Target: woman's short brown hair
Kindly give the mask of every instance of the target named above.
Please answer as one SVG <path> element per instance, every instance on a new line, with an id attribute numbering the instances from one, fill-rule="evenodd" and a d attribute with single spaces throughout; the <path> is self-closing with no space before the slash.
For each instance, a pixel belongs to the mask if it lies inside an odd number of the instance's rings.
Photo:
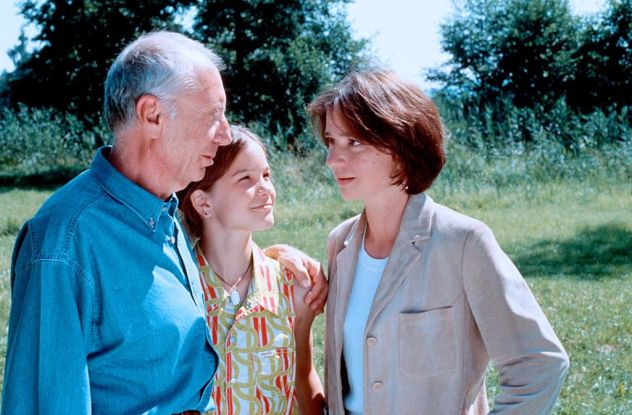
<path id="1" fill-rule="evenodd" d="M 307 107 L 314 128 L 326 144 L 325 135 L 327 111 L 339 111 L 351 135 L 360 141 L 392 155 L 398 167 L 393 176 L 394 184 L 405 186 L 407 193 L 414 194 L 424 191 L 429 188 L 443 167 L 445 161 L 442 126 L 437 109 L 430 99 L 414 84 L 403 80 L 390 71 L 376 70 L 350 73 L 342 81 L 319 95 Z"/>
<path id="2" fill-rule="evenodd" d="M 213 165 L 206 168 L 205 175 L 200 181 L 191 183 L 184 189 L 176 193 L 180 203 L 180 209 L 184 217 L 186 227 L 189 234 L 192 238 L 197 238 L 201 237 L 202 221 L 191 200 L 193 192 L 199 189 L 203 191 L 208 191 L 220 178 L 224 176 L 235 160 L 242 149 L 246 146 L 247 140 L 253 141 L 261 146 L 265 152 L 265 147 L 260 138 L 246 127 L 234 125 L 230 129 L 232 137 L 231 143 L 225 146 L 219 147 L 214 158 Z"/>

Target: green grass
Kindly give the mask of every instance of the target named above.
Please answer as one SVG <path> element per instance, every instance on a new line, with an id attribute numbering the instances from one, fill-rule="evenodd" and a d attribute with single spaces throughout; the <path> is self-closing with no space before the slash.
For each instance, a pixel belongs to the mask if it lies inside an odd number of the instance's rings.
<path id="1" fill-rule="evenodd" d="M 502 188 L 477 187 L 472 190 L 452 191 L 440 185 L 429 193 L 437 202 L 484 221 L 493 229 L 499 242 L 521 270 L 570 356 L 571 368 L 555 410 L 556 414 L 619 414 L 632 413 L 632 220 L 632 188 L 626 180 L 596 178 L 591 181 L 541 184 L 525 183 Z M 291 243 L 325 262 L 325 241 L 329 230 L 342 220 L 359 212 L 360 205 L 341 202 L 333 187 L 321 177 L 294 186 L 281 182 L 276 216 L 278 221 L 273 230 L 255 236 L 262 246 L 275 242 Z M 50 191 L 0 189 L 0 204 L 4 207 L 0 221 L 0 327 L 6 327 L 9 303 L 9 261 L 15 233 L 23 220 L 32 215 Z M 319 316 L 314 327 L 316 363 L 322 376 L 323 342 L 323 319 Z M 488 382 L 489 396 L 497 394 L 498 388 L 495 370 L 490 367 Z M 6 330 L 0 336 L 2 367 L 6 345 Z"/>

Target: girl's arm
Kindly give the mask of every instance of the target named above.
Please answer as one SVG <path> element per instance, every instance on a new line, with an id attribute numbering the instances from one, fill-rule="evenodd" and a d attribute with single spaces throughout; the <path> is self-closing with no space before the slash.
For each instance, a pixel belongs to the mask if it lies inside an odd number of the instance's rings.
<path id="1" fill-rule="evenodd" d="M 300 413 L 304 415 L 322 415 L 325 404 L 324 391 L 319 377 L 313 364 L 312 349 L 312 337 L 311 328 L 315 315 L 304 301 L 304 297 L 307 293 L 307 289 L 296 284 L 294 286 L 294 302 L 296 315 L 294 331 L 296 346 L 296 386 Z"/>

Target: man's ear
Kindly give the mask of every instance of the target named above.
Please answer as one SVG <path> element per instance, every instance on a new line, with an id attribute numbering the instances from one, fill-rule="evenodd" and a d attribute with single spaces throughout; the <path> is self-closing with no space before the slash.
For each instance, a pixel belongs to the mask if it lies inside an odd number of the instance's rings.
<path id="1" fill-rule="evenodd" d="M 146 131 L 151 138 L 155 138 L 159 137 L 163 126 L 164 116 L 164 109 L 157 97 L 150 95 L 143 95 L 136 101 L 136 112 L 141 128 Z"/>
<path id="2" fill-rule="evenodd" d="M 198 189 L 191 193 L 191 201 L 194 208 L 199 215 L 203 218 L 211 218 L 213 215 L 213 207 L 209 199 L 207 193 L 200 189 Z"/>

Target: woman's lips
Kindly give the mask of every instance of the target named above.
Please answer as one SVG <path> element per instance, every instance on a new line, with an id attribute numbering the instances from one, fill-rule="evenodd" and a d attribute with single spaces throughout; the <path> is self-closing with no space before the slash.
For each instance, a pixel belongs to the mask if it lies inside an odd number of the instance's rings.
<path id="1" fill-rule="evenodd" d="M 267 203 L 265 204 L 253 207 L 250 209 L 257 210 L 268 210 L 272 209 L 274 205 L 271 203 Z"/>
<path id="2" fill-rule="evenodd" d="M 336 178 L 337 183 L 342 186 L 348 184 L 354 180 L 356 178 L 352 177 L 340 177 Z"/>

